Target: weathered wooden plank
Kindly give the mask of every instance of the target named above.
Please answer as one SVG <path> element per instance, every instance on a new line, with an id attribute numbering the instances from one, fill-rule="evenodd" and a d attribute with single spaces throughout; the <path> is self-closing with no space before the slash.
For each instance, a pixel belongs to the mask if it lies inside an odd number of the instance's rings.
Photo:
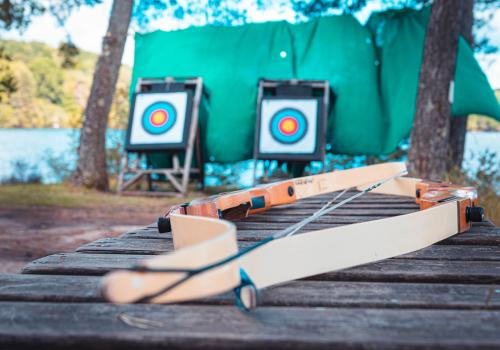
<path id="1" fill-rule="evenodd" d="M 274 221 L 264 222 L 258 222 L 242 221 L 240 222 L 234 222 L 238 230 L 280 230 L 284 229 L 288 227 L 295 222 L 278 222 Z M 323 223 L 313 222 L 308 224 L 304 226 L 304 229 L 309 231 L 323 229 L 323 228 L 334 227 L 357 223 L 370 221 L 373 220 L 385 218 L 386 217 L 351 217 L 349 218 L 340 218 L 335 222 Z"/>
<path id="2" fill-rule="evenodd" d="M 60 302 L 94 302 L 103 301 L 99 289 L 100 277 L 88 276 L 26 275 L 19 274 L 13 275 L 0 274 L 0 301 L 37 301 Z"/>
<path id="3" fill-rule="evenodd" d="M 452 236 L 450 238 L 438 243 L 439 244 L 449 244 L 472 245 L 500 245 L 500 228 L 496 227 L 490 227 L 486 228 L 477 226 L 473 226 L 473 228 L 468 232 Z"/>
<path id="4" fill-rule="evenodd" d="M 370 281 L 396 281 L 431 282 L 436 281 L 440 282 L 463 283 L 496 283 L 500 281 L 500 265 L 498 261 L 451 261 L 429 260 L 395 259 L 389 259 L 377 263 L 365 265 L 332 273 L 310 277 L 313 279 L 359 280 Z"/>
<path id="5" fill-rule="evenodd" d="M 409 348 L 478 349 L 500 347 L 500 311 L 452 310 L 425 310 L 351 309 L 267 307 L 244 313 L 232 306 L 150 305 L 116 305 L 92 303 L 28 303 L 2 302 L 0 306 L 0 347 L 20 347 L 42 349 L 64 348 L 114 349 L 123 348 L 146 349 L 194 349 L 257 348 L 326 348 L 331 349 L 360 348 L 383 349 L 404 347 Z"/>
<path id="6" fill-rule="evenodd" d="M 422 283 L 396 283 L 325 281 L 295 281 L 286 284 L 263 290 L 259 302 L 259 306 L 345 307 L 414 308 L 469 309 L 500 309 L 500 285 L 481 285 Z M 29 275 L 0 275 L 0 301 L 90 302 L 98 302 L 103 301 L 99 288 L 100 277 L 87 276 Z M 234 303 L 234 297 L 232 293 L 227 293 L 220 296 L 199 301 L 195 303 L 229 305 Z"/>
<path id="7" fill-rule="evenodd" d="M 76 250 L 77 252 L 92 253 L 121 254 L 163 254 L 174 250 L 173 243 L 171 238 L 166 238 L 162 240 L 154 239 L 132 239 L 106 238 L 83 245 Z M 400 256 L 399 258 L 426 259 L 478 261 L 500 260 L 500 246 L 473 246 L 451 245 L 435 245 L 426 248 L 419 251 Z M 238 241 L 240 249 L 247 247 L 255 243 L 246 241 Z"/>
<path id="8" fill-rule="evenodd" d="M 410 259 L 441 260 L 452 260 L 475 261 L 500 261 L 500 246 L 486 246 L 448 245 L 435 245 L 407 254 L 396 257 L 398 259 Z"/>
<path id="9" fill-rule="evenodd" d="M 487 218 L 484 221 L 475 223 L 478 227 L 492 228 L 496 227 L 492 221 Z"/>
<path id="10" fill-rule="evenodd" d="M 410 208 L 406 209 L 402 208 L 385 208 L 380 206 L 377 208 L 367 208 L 363 209 L 359 208 L 349 208 L 341 207 L 329 213 L 324 215 L 324 217 L 335 216 L 390 216 L 408 214 L 419 210 L 414 208 Z M 317 205 L 314 209 L 292 208 L 279 208 L 271 209 L 261 214 L 255 214 L 248 217 L 247 219 L 256 218 L 282 216 L 288 216 L 292 215 L 302 219 L 312 215 L 315 211 L 319 209 Z"/>
<path id="11" fill-rule="evenodd" d="M 474 283 L 493 283 L 500 280 L 500 261 L 450 261 L 403 259 L 389 259 L 380 262 L 316 276 L 309 278 L 317 280 L 382 281 L 431 282 Z M 129 267 L 151 256 L 148 255 L 113 254 L 64 253 L 52 255 L 33 261 L 24 268 L 23 273 L 42 274 L 101 275 L 111 270 Z"/>
<path id="12" fill-rule="evenodd" d="M 419 210 L 419 206 L 414 203 L 406 203 L 402 204 L 394 203 L 385 203 L 382 205 L 379 203 L 356 203 L 356 201 L 345 204 L 337 209 L 348 209 L 352 211 L 373 210 L 377 210 L 384 211 L 385 209 L 396 210 L 400 209 L 405 210 Z M 268 209 L 267 213 L 283 212 L 288 213 L 297 213 L 305 215 L 314 211 L 321 207 L 321 203 L 314 203 L 310 204 L 306 203 L 299 203 L 300 204 L 286 205 L 280 206 Z"/>
<path id="13" fill-rule="evenodd" d="M 342 216 L 336 215 L 328 215 L 322 216 L 313 221 L 316 223 L 323 224 L 347 224 L 372 220 L 381 219 L 402 214 L 411 213 L 415 211 L 406 211 L 406 213 L 386 213 L 382 214 L 381 212 L 371 215 L 369 212 L 366 216 L 364 212 L 361 212 L 357 215 L 346 215 Z M 263 222 L 294 224 L 299 222 L 311 216 L 309 215 L 283 215 L 278 213 L 273 215 L 253 215 L 241 221 L 234 221 L 237 225 L 243 222 L 250 224 L 256 222 L 258 223 Z"/>
<path id="14" fill-rule="evenodd" d="M 172 239 L 170 238 L 158 239 L 132 239 L 108 238 L 102 239 L 83 245 L 76 250 L 77 252 L 88 253 L 122 254 L 143 254 L 147 255 L 154 254 L 160 254 L 173 251 L 174 249 Z M 240 248 L 243 246 L 247 246 L 251 244 L 251 242 L 240 243 Z"/>
<path id="15" fill-rule="evenodd" d="M 472 229 L 468 232 L 454 236 L 439 243 L 440 244 L 478 245 L 500 245 L 500 228 L 496 227 L 481 227 L 474 225 Z M 167 233 L 162 234 L 158 233 L 157 228 L 144 228 L 146 229 L 131 231 L 123 234 L 120 238 L 159 239 L 171 239 L 171 234 Z M 276 232 L 277 230 L 264 229 L 260 230 L 242 229 L 238 231 L 238 239 L 242 241 L 257 241 Z M 303 229 L 297 233 L 307 232 L 307 229 Z M 330 224 L 325 227 L 332 227 Z"/>
<path id="16" fill-rule="evenodd" d="M 58 253 L 35 260 L 24 267 L 23 273 L 40 274 L 55 274 L 78 275 L 101 275 L 111 270 L 129 267 L 140 262 L 144 259 L 150 257 L 149 255 L 112 254 L 97 254 L 75 253 Z"/>
<path id="17" fill-rule="evenodd" d="M 410 204 L 415 204 L 415 200 L 411 198 L 407 197 L 390 196 L 382 195 L 374 195 L 366 196 L 353 200 L 353 203 L 363 204 L 372 203 L 377 203 L 382 204 L 387 203 Z M 325 196 L 302 199 L 293 204 L 301 204 L 305 203 L 310 204 L 321 204 L 326 202 L 334 198 L 337 194 L 333 194 L 329 196 Z M 344 199 L 351 195 L 356 194 L 353 192 L 348 195 L 344 195 L 342 198 Z"/>

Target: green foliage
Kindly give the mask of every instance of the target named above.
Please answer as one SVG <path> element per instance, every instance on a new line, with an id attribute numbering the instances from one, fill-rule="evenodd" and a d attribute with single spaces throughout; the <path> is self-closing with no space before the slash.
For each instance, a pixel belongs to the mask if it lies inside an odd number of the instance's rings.
<path id="1" fill-rule="evenodd" d="M 492 118 L 480 115 L 470 115 L 467 122 L 467 131 L 493 131 L 500 132 L 500 122 Z M 497 99 L 500 104 L 500 90 L 496 90 L 495 93 Z"/>
<path id="2" fill-rule="evenodd" d="M 63 92 L 62 87 L 63 79 L 63 75 L 57 64 L 53 59 L 44 57 L 36 58 L 30 62 L 29 67 L 35 79 L 37 86 L 37 96 L 50 102 L 57 105 L 61 104 Z"/>
<path id="3" fill-rule="evenodd" d="M 41 15 L 48 12 L 54 16 L 60 25 L 63 25 L 74 9 L 83 6 L 93 6 L 102 3 L 102 0 L 67 0 L 63 1 L 57 0 L 3 0 L 0 4 L 0 29 L 6 30 L 17 29 L 21 30 L 26 28 L 30 24 L 33 17 Z"/>
<path id="4" fill-rule="evenodd" d="M 62 49 L 71 51 L 70 55 L 61 54 L 61 48 L 55 49 L 41 43 L 35 42 L 0 41 L 0 45 L 3 49 L 3 53 L 9 60 L 0 58 L 0 127 L 23 127 L 28 128 L 51 127 L 65 127 L 72 128 L 81 126 L 83 111 L 85 107 L 90 88 L 97 55 L 81 50 L 77 55 L 72 47 Z M 126 128 L 129 107 L 128 90 L 131 72 L 129 67 L 122 66 L 117 86 L 115 97 L 110 115 L 109 126 L 113 128 Z M 5 64 L 16 88 L 7 94 L 2 92 L 2 68 Z"/>
<path id="5" fill-rule="evenodd" d="M 4 52 L 4 48 L 0 46 L 0 102 L 5 101 L 13 93 L 17 90 L 17 83 L 12 72 L 11 67 L 12 58 Z"/>
<path id="6" fill-rule="evenodd" d="M 345 13 L 353 13 L 363 8 L 366 4 L 366 0 L 359 0 L 355 1 L 345 0 L 310 0 L 306 1 L 300 0 L 290 0 L 291 4 L 294 11 L 298 14 L 303 16 L 307 18 L 319 16 L 328 14 L 332 10 L 339 10 Z"/>
<path id="7" fill-rule="evenodd" d="M 209 24 L 218 25 L 237 25 L 246 23 L 248 2 L 241 0 L 186 0 L 182 1 L 172 0 L 137 0 L 134 5 L 133 15 L 134 20 L 138 27 L 144 29 L 154 20 L 165 17 L 170 17 L 176 19 L 181 19 L 187 22 L 196 25 L 205 25 Z M 264 7 L 276 6 L 276 4 L 267 4 L 268 1 L 257 0 L 257 3 Z"/>
<path id="8" fill-rule="evenodd" d="M 500 122 L 499 122 L 492 118 L 479 115 L 470 115 L 467 122 L 467 131 L 493 131 L 500 132 Z"/>
<path id="9" fill-rule="evenodd" d="M 36 165 L 31 165 L 24 160 L 20 159 L 15 161 L 14 161 L 12 165 L 13 169 L 12 176 L 5 179 L 1 179 L 1 184 L 40 184 L 42 179 L 42 178 Z"/>
<path id="10" fill-rule="evenodd" d="M 61 66 L 64 68 L 75 68 L 80 50 L 71 42 L 66 42 L 68 43 L 61 43 L 61 44 L 58 49 L 59 56 L 61 57 L 62 61 Z"/>
<path id="11" fill-rule="evenodd" d="M 29 24 L 32 17 L 36 15 L 40 15 L 44 12 L 44 8 L 40 2 L 35 0 L 2 0 L 0 7 L 0 29 L 8 30 L 14 28 L 23 29 Z"/>

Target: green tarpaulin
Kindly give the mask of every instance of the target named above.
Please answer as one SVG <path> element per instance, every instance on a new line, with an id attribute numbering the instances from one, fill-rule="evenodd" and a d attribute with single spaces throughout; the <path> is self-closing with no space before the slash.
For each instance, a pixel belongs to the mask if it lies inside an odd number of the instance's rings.
<path id="1" fill-rule="evenodd" d="M 131 91 L 139 77 L 157 77 L 168 76 L 185 77 L 202 76 L 208 94 L 206 115 L 201 122 L 206 159 L 219 162 L 234 162 L 252 157 L 254 135 L 257 85 L 259 79 L 328 79 L 336 97 L 328 123 L 328 142 L 332 152 L 347 154 L 366 154 L 377 155 L 393 151 L 401 140 L 409 135 L 414 114 L 418 77 L 422 56 L 425 28 L 429 10 L 420 11 L 393 11 L 375 14 L 364 27 L 353 16 L 347 15 L 320 18 L 304 23 L 273 22 L 232 27 L 209 26 L 170 32 L 158 31 L 136 36 L 135 58 Z M 453 111 L 455 115 L 474 113 L 484 114 L 500 120 L 500 108 L 486 79 L 465 42 L 461 40 L 459 44 Z"/>
<path id="2" fill-rule="evenodd" d="M 411 130 L 415 110 L 419 73 L 423 56 L 423 47 L 427 22 L 430 15 L 430 7 L 420 11 L 403 10 L 383 12 L 372 15 L 366 25 L 373 34 L 375 48 L 381 63 L 379 72 L 380 76 L 380 91 L 384 113 L 388 120 L 386 133 L 384 141 L 384 152 L 390 152 L 401 139 L 408 136 Z M 453 115 L 465 115 L 474 113 L 488 115 L 500 121 L 500 107 L 494 93 L 489 84 L 486 77 L 475 59 L 472 51 L 464 39 L 460 38 L 458 47 L 452 110 Z"/>

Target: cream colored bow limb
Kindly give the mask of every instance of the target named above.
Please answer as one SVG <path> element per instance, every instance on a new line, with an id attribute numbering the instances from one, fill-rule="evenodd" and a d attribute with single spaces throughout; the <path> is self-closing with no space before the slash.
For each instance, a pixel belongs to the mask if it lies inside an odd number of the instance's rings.
<path id="1" fill-rule="evenodd" d="M 378 220 L 309 232 L 270 241 L 255 248 L 237 259 L 223 262 L 238 253 L 235 226 L 230 222 L 197 216 L 172 214 L 172 229 L 176 243 L 176 252 L 156 257 L 145 261 L 133 271 L 127 270 L 113 272 L 105 277 L 102 284 L 105 297 L 112 302 L 123 303 L 146 301 L 157 303 L 170 303 L 212 296 L 239 287 L 242 282 L 242 271 L 257 289 L 288 281 L 368 263 L 411 252 L 423 248 L 459 232 L 459 218 L 458 201 L 452 200 L 447 203 L 414 213 Z M 421 180 L 408 178 L 398 178 L 378 188 L 376 192 L 414 197 L 416 184 Z M 351 177 L 344 177 L 340 184 L 328 187 L 337 190 L 358 185 L 365 181 L 359 178 L 355 184 Z M 315 191 L 322 191 L 326 185 L 319 181 L 315 190 L 302 190 L 306 194 Z M 188 274 L 198 269 L 198 273 L 192 277 Z M 203 266 L 215 265 L 206 271 Z"/>

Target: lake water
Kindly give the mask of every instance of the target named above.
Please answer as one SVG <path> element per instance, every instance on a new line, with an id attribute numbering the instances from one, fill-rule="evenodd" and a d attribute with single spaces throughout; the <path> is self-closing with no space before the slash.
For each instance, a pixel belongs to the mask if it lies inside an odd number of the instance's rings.
<path id="1" fill-rule="evenodd" d="M 74 169 L 77 160 L 76 149 L 78 145 L 79 137 L 79 129 L 0 129 L 0 180 L 11 177 L 14 171 L 19 169 L 19 165 L 16 167 L 15 163 L 21 163 L 29 168 L 22 170 L 40 174 L 44 183 L 52 183 L 60 181 L 60 176 L 51 164 L 66 164 L 66 168 L 70 169 Z M 107 135 L 107 148 L 116 147 L 124 138 L 125 133 L 121 130 L 108 130 Z"/>
<path id="2" fill-rule="evenodd" d="M 44 183 L 52 183 L 60 180 L 60 170 L 53 164 L 66 165 L 66 168 L 72 169 L 76 163 L 75 149 L 78 144 L 79 129 L 0 129 L 0 179 L 9 178 L 19 166 L 14 164 L 20 162 L 25 172 L 39 173 Z M 466 140 L 465 164 L 468 169 L 478 167 L 477 155 L 487 150 L 497 153 L 500 157 L 500 132 L 468 132 Z M 238 167 L 236 178 L 240 185 L 247 186 L 251 184 L 253 162 L 242 162 Z M 120 147 L 123 143 L 124 131 L 120 130 L 108 130 L 107 137 L 107 148 Z M 217 167 L 209 164 L 207 168 L 208 175 L 221 170 Z M 206 185 L 218 185 L 217 180 L 208 176 Z"/>

